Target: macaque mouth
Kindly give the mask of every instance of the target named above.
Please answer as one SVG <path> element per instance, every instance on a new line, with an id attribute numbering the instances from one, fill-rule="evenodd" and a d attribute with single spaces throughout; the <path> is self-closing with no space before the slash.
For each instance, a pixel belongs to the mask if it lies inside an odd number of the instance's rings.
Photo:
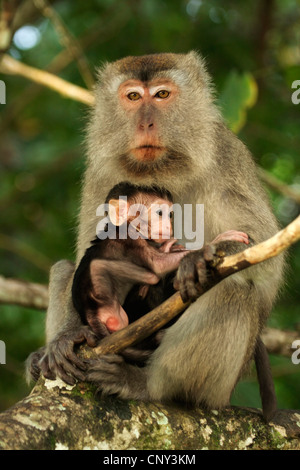
<path id="1" fill-rule="evenodd" d="M 163 149 L 163 147 L 151 145 L 142 145 L 136 148 L 137 149 L 149 148 L 156 149 Z"/>
<path id="2" fill-rule="evenodd" d="M 162 156 L 166 149 L 163 147 L 147 144 L 145 145 L 141 145 L 131 150 L 130 152 L 134 157 L 136 160 L 141 161 L 153 161 Z"/>
<path id="3" fill-rule="evenodd" d="M 160 176 L 164 172 L 168 172 L 168 174 L 176 175 L 180 173 L 184 175 L 189 172 L 189 170 L 192 166 L 191 158 L 189 156 L 175 150 L 167 149 L 169 148 L 157 147 L 161 153 L 158 158 L 150 159 L 140 159 L 135 156 L 132 151 L 127 152 L 122 154 L 118 157 L 119 165 L 124 169 L 128 176 L 134 175 L 138 177 L 153 176 Z M 149 150 L 147 148 L 142 147 L 139 151 L 144 152 Z M 150 146 L 150 151 L 153 151 L 153 146 Z"/>

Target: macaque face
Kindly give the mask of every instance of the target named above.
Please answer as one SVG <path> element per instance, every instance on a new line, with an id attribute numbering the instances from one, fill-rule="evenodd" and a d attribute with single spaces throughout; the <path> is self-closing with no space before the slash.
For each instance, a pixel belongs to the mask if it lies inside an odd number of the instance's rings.
<path id="1" fill-rule="evenodd" d="M 128 235 L 136 238 L 136 234 L 144 238 L 160 243 L 171 238 L 173 234 L 172 220 L 173 216 L 173 203 L 169 200 L 157 197 L 150 194 L 143 194 L 141 193 L 132 200 L 125 201 L 124 199 L 114 200 L 109 200 L 110 215 L 110 220 L 117 226 L 122 226 L 125 222 L 128 226 Z"/>
<path id="2" fill-rule="evenodd" d="M 132 79 L 126 81 L 121 84 L 118 91 L 120 103 L 125 112 L 129 113 L 131 118 L 136 124 L 136 128 L 130 146 L 129 153 L 139 161 L 154 161 L 166 152 L 166 148 L 164 147 L 158 132 L 159 127 L 157 121 L 172 105 L 176 100 L 179 90 L 177 86 L 173 81 L 166 79 L 156 79 L 145 83 L 139 80 Z"/>
<path id="3" fill-rule="evenodd" d="M 158 243 L 161 243 L 167 239 L 171 238 L 173 234 L 172 220 L 173 214 L 172 209 L 173 205 L 170 201 L 159 198 L 153 201 L 150 205 L 147 210 L 148 216 L 148 238 Z"/>

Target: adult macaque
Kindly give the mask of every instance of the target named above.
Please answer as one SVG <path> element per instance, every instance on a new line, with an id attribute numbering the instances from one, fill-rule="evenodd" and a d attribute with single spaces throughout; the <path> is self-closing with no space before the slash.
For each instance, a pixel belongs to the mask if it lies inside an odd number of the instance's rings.
<path id="1" fill-rule="evenodd" d="M 110 187 L 121 181 L 164 187 L 173 195 L 175 204 L 205 204 L 205 242 L 232 228 L 247 233 L 252 243 L 258 243 L 274 235 L 278 227 L 256 173 L 256 168 L 248 149 L 225 125 L 218 109 L 214 103 L 213 88 L 203 60 L 198 54 L 192 52 L 187 54 L 163 54 L 126 58 L 104 66 L 98 73 L 99 82 L 95 92 L 96 104 L 92 112 L 88 129 L 88 160 L 83 184 L 77 248 L 77 264 L 94 237 L 97 223 L 96 208 L 104 201 Z M 212 408 L 220 408 L 228 405 L 234 387 L 251 360 L 262 328 L 270 312 L 282 279 L 282 257 L 277 257 L 227 278 L 193 302 L 186 311 L 166 332 L 146 367 L 141 368 L 128 364 L 118 355 L 103 356 L 88 365 L 87 373 L 81 370 L 82 365 L 73 350 L 74 342 L 86 339 L 90 344 L 90 329 L 84 325 L 72 304 L 71 290 L 74 266 L 66 261 L 59 262 L 52 269 L 50 279 L 50 300 L 46 323 L 47 346 L 42 364 L 45 372 L 70 381 L 75 378 L 95 381 L 105 393 L 115 393 L 124 398 L 164 401 L 180 399 Z M 183 299 L 195 299 L 199 282 L 205 282 L 206 264 L 202 250 L 195 250 L 183 257 L 177 272 L 177 283 Z M 223 241 L 218 244 L 228 255 L 244 249 L 244 245 L 235 241 Z M 193 248 L 183 233 L 182 240 L 188 249 Z"/>

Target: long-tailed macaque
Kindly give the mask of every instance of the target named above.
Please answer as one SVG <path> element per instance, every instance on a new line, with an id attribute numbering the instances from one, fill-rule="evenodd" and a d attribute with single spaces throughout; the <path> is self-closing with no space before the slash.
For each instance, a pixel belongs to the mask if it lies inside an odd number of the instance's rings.
<path id="1" fill-rule="evenodd" d="M 104 336 L 107 328 L 108 332 L 116 331 L 128 325 L 128 317 L 122 306 L 128 293 L 134 284 L 140 284 L 140 296 L 145 297 L 148 292 L 147 285 L 156 285 L 164 275 L 177 269 L 181 258 L 189 252 L 174 245 L 176 241 L 172 236 L 172 202 L 171 195 L 159 188 L 135 186 L 125 181 L 113 187 L 106 200 L 108 206 L 109 218 L 105 228 L 92 243 L 81 260 L 74 276 L 72 291 L 73 303 L 80 316 L 83 323 L 89 325 L 98 337 Z"/>
<path id="2" fill-rule="evenodd" d="M 253 160 L 245 145 L 225 126 L 219 110 L 214 103 L 214 90 L 203 60 L 196 52 L 185 54 L 161 54 L 127 58 L 103 66 L 98 73 L 98 84 L 95 90 L 96 103 L 90 117 L 87 139 L 87 166 L 83 183 L 77 247 L 77 264 L 94 237 L 98 219 L 96 211 L 98 206 L 103 203 L 110 187 L 121 181 L 129 181 L 136 184 L 156 185 L 167 189 L 173 195 L 175 203 L 191 205 L 196 210 L 198 204 L 204 204 L 205 214 L 204 235 L 205 243 L 215 238 L 217 234 L 233 229 L 247 233 L 252 243 L 259 243 L 279 230 L 266 196 L 259 182 Z M 167 330 L 146 366 L 142 368 L 128 364 L 120 355 L 109 355 L 100 357 L 85 369 L 73 350 L 74 344 L 85 339 L 92 345 L 90 328 L 84 325 L 72 304 L 71 288 L 74 271 L 73 263 L 61 261 L 52 268 L 50 278 L 50 298 L 46 326 L 47 343 L 45 356 L 41 362 L 48 373 L 69 380 L 77 379 L 95 381 L 105 394 L 114 393 L 125 399 L 153 400 L 162 402 L 179 399 L 214 409 L 227 406 L 234 388 L 253 356 L 261 330 L 267 319 L 281 283 L 283 261 L 281 257 L 276 257 L 227 278 L 193 302 L 180 318 Z M 187 254 L 181 261 L 177 273 L 177 284 L 183 299 L 196 299 L 198 282 L 205 282 L 206 266 L 202 248 Z M 245 245 L 234 241 L 222 242 L 222 248 L 228 255 L 244 249 Z M 181 239 L 188 249 L 194 248 L 183 232 Z"/>

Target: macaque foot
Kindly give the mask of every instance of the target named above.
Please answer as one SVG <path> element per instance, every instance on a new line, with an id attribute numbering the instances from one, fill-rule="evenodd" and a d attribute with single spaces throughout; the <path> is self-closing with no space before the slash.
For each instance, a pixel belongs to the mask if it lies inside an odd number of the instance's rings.
<path id="1" fill-rule="evenodd" d="M 29 384 L 33 379 L 36 383 L 40 376 L 41 370 L 41 368 L 39 362 L 44 355 L 46 351 L 46 347 L 44 346 L 43 346 L 36 351 L 31 353 L 28 357 L 25 362 L 26 380 L 27 383 Z"/>
<path id="2" fill-rule="evenodd" d="M 103 355 L 89 363 L 89 367 L 85 375 L 85 380 L 96 384 L 103 395 L 110 395 L 115 394 L 121 398 L 126 399 L 138 399 L 145 400 L 149 399 L 147 388 L 147 378 L 145 368 L 141 368 L 127 364 L 121 356 L 111 354 L 109 355 Z"/>
<path id="3" fill-rule="evenodd" d="M 68 384 L 74 385 L 78 379 L 80 382 L 85 380 L 84 372 L 87 367 L 86 361 L 78 357 L 74 350 L 74 346 L 86 342 L 91 347 L 95 347 L 98 341 L 97 336 L 92 331 L 89 326 L 82 326 L 79 328 L 70 330 L 64 334 L 51 341 L 48 345 L 45 354 L 39 362 L 41 371 L 45 378 L 52 380 L 58 377 Z"/>

